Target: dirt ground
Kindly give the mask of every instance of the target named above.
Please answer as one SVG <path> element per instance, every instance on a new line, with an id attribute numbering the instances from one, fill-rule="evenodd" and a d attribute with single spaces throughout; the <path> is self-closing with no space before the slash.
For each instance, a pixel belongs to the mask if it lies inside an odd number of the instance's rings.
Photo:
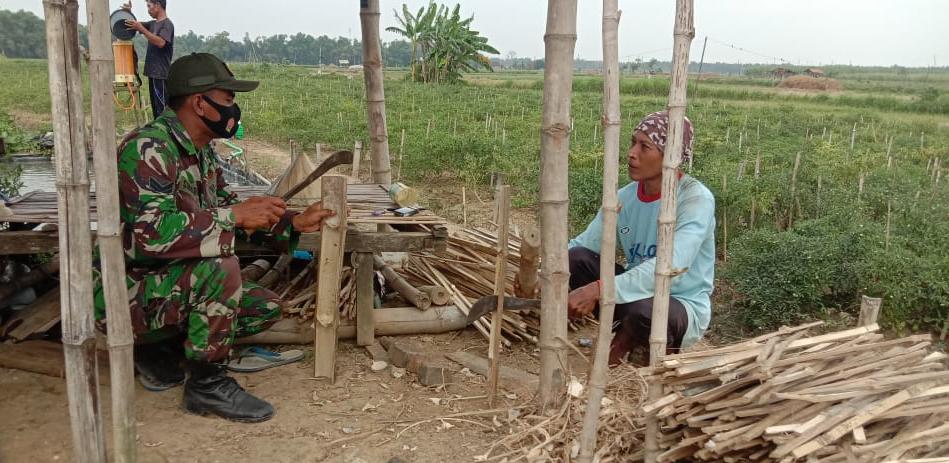
<path id="1" fill-rule="evenodd" d="M 405 462 L 474 461 L 491 443 L 509 431 L 507 408 L 528 404 L 535 391 L 503 382 L 496 413 L 478 416 L 450 417 L 457 413 L 490 410 L 486 399 L 487 387 L 484 377 L 462 371 L 462 366 L 455 364 L 454 382 L 444 387 L 422 387 L 411 372 L 397 379 L 390 368 L 376 373 L 370 369 L 371 361 L 365 350 L 346 340 L 339 345 L 336 383 L 332 385 L 313 379 L 312 347 L 301 346 L 308 354 L 302 362 L 251 374 L 234 374 L 244 387 L 275 405 L 276 416 L 266 423 L 244 424 L 188 414 L 180 407 L 182 387 L 159 393 L 146 391 L 136 383 L 136 408 L 139 462 L 308 461 L 385 463 L 396 457 Z M 73 461 L 65 383 L 61 379 L 14 370 L 0 369 L 0 430 L 0 462 Z M 408 337 L 442 354 L 462 350 L 484 355 L 488 343 L 476 330 L 468 329 L 460 332 Z M 539 366 L 536 347 L 522 342 L 503 352 L 501 363 L 537 374 Z M 586 373 L 586 362 L 574 352 L 570 353 L 572 373 L 582 378 Z M 101 388 L 105 428 L 110 426 L 108 387 Z M 589 337 L 595 327 L 589 325 L 570 337 Z M 593 349 L 578 348 L 591 358 Z"/>

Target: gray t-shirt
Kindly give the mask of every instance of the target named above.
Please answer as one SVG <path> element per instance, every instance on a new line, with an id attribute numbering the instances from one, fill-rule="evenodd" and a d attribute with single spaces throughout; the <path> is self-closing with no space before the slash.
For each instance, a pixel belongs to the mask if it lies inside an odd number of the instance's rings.
<path id="1" fill-rule="evenodd" d="M 160 21 L 149 21 L 142 23 L 150 32 L 164 39 L 166 43 L 164 47 L 160 48 L 148 42 L 144 68 L 145 75 L 150 78 L 163 79 L 167 78 L 173 54 L 174 30 L 174 26 L 171 20 L 167 18 Z"/>

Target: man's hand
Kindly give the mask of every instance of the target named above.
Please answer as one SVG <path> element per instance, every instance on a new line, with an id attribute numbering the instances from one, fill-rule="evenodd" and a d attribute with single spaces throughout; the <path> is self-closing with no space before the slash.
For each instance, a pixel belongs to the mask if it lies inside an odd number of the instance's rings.
<path id="1" fill-rule="evenodd" d="M 128 29 L 136 30 L 138 32 L 143 34 L 148 31 L 145 26 L 141 22 L 132 20 L 125 20 L 125 24 Z"/>
<path id="2" fill-rule="evenodd" d="M 581 318 L 586 315 L 592 313 L 595 308 L 599 298 L 600 289 L 597 281 L 576 289 L 569 293 L 568 304 L 568 314 L 569 318 Z"/>
<path id="3" fill-rule="evenodd" d="M 231 209 L 234 214 L 237 227 L 249 230 L 261 229 L 265 229 L 269 228 L 278 222 L 286 211 L 286 203 L 280 198 L 268 196 L 262 197 L 252 197 L 231 207 Z"/>
<path id="4" fill-rule="evenodd" d="M 293 217 L 292 224 L 295 230 L 302 233 L 306 233 L 315 232 L 320 230 L 324 219 L 335 215 L 334 211 L 328 209 L 324 209 L 321 202 L 317 202 L 308 207 L 304 212 Z"/>

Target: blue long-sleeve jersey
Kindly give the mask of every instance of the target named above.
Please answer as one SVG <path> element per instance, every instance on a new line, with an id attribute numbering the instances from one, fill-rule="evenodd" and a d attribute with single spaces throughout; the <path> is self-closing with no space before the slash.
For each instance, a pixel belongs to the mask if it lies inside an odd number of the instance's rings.
<path id="1" fill-rule="evenodd" d="M 673 269 L 687 269 L 688 271 L 673 278 L 670 294 L 682 303 L 688 314 L 689 326 L 683 340 L 683 347 L 691 345 L 701 338 L 708 326 L 711 314 L 711 294 L 713 289 L 715 254 L 715 231 L 714 196 L 702 183 L 686 174 L 679 178 L 673 260 Z M 616 277 L 616 303 L 628 303 L 653 297 L 655 286 L 655 263 L 660 197 L 649 197 L 642 191 L 639 182 L 633 182 L 618 191 L 618 199 L 621 206 L 617 222 L 617 242 L 624 252 L 627 262 L 626 271 Z M 581 246 L 600 253 L 602 233 L 602 211 L 581 234 L 569 242 L 569 247 Z"/>

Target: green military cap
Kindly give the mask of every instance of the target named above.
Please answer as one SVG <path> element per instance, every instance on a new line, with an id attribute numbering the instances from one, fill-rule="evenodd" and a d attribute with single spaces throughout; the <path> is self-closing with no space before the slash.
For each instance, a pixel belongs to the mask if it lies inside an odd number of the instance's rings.
<path id="1" fill-rule="evenodd" d="M 167 85 L 169 97 L 199 93 L 214 89 L 230 90 L 234 92 L 249 92 L 258 87 L 259 81 L 237 80 L 226 64 L 214 55 L 209 53 L 193 53 L 178 59 L 172 63 L 168 74 Z"/>

